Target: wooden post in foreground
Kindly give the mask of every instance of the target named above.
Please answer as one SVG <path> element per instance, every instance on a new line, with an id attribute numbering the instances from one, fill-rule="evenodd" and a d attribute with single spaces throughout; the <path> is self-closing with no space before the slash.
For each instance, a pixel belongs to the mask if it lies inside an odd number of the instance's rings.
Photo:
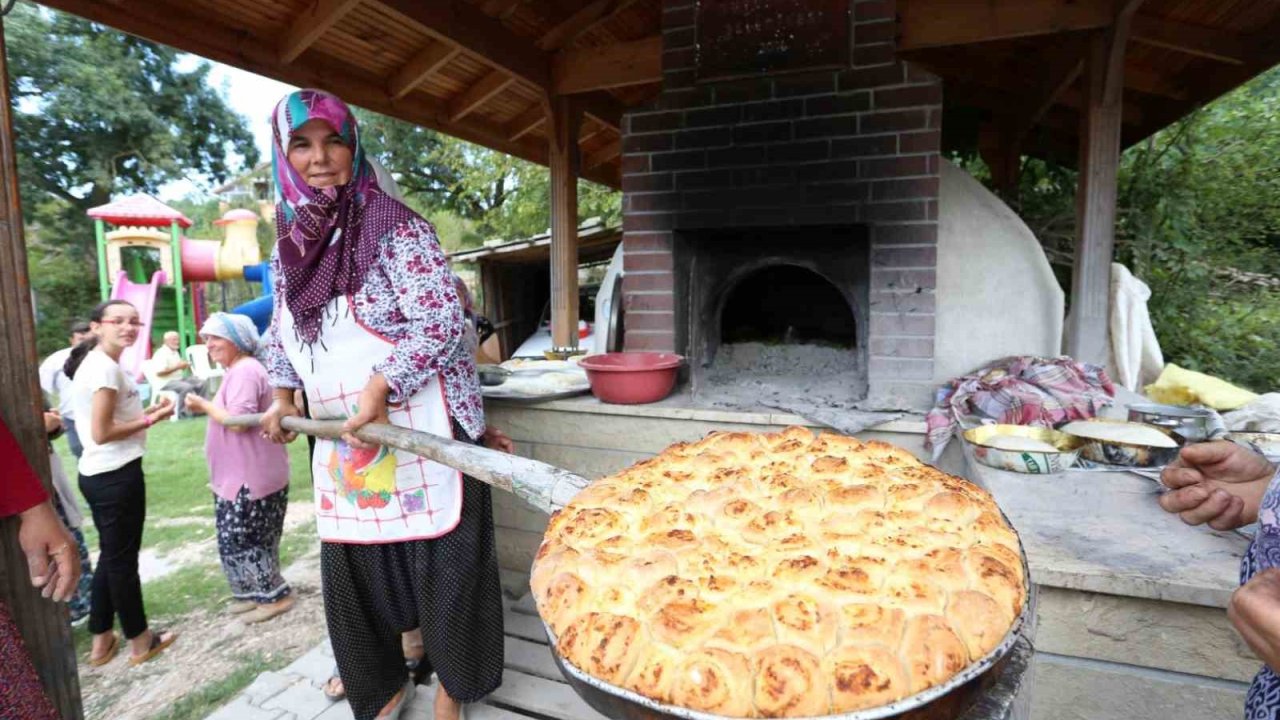
<path id="1" fill-rule="evenodd" d="M 46 436 L 43 427 L 37 369 L 34 319 L 19 197 L 9 86 L 3 39 L 3 24 L 0 20 L 0 187 L 4 191 L 0 206 L 0 417 L 21 445 L 27 457 L 52 495 Z M 82 718 L 76 659 L 65 606 L 43 599 L 30 585 L 25 559 L 17 540 L 18 521 L 11 518 L 0 523 L 0 598 L 9 606 L 48 694 L 65 720 Z"/>
<path id="2" fill-rule="evenodd" d="M 1085 108 L 1081 118 L 1079 170 L 1076 205 L 1077 216 L 1075 262 L 1072 285 L 1071 306 L 1067 329 L 1067 353 L 1079 361 L 1106 364 L 1109 357 L 1110 266 L 1113 258 L 1117 197 L 1117 174 L 1121 148 L 1122 104 L 1125 45 L 1128 37 L 1129 14 L 1122 14 L 1111 28 L 1096 32 L 1089 42 L 1084 69 Z"/>
<path id="3" fill-rule="evenodd" d="M 577 181 L 580 163 L 578 139 L 582 116 L 581 109 L 568 96 L 552 96 L 550 100 L 549 127 L 550 132 L 551 218 L 551 315 L 553 346 L 559 348 L 578 346 L 578 294 Z"/>

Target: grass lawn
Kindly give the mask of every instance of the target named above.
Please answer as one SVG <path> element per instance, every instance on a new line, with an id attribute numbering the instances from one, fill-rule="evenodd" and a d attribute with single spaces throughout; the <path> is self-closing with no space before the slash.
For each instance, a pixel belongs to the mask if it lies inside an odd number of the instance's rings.
<path id="1" fill-rule="evenodd" d="M 206 541 L 214 536 L 213 504 L 204 449 L 206 419 L 198 418 L 157 424 L 149 431 L 144 466 L 147 489 L 147 516 L 142 548 L 152 548 L 161 553 L 191 543 Z M 161 624 L 200 609 L 213 609 L 225 603 L 229 595 L 215 547 L 207 559 L 186 565 L 168 574 L 144 584 L 147 614 Z M 291 477 L 289 496 L 291 501 L 311 502 L 312 493 L 305 440 L 300 439 L 289 446 Z M 281 543 L 281 562 L 284 567 L 318 545 L 314 525 L 306 523 L 285 533 Z M 93 528 L 87 502 L 81 496 L 79 501 L 87 519 L 82 529 L 92 552 L 97 549 L 97 533 Z M 69 473 L 76 465 L 65 439 L 58 439 L 55 447 Z M 78 649 L 84 653 L 89 646 L 89 633 L 83 623 L 73 631 Z M 226 697 L 219 692 L 210 697 Z"/>
<path id="2" fill-rule="evenodd" d="M 144 462 L 147 490 L 147 522 L 143 538 L 143 548 L 170 549 L 190 542 L 210 539 L 214 534 L 212 493 L 208 486 L 208 470 L 204 449 L 206 418 L 160 422 L 148 431 L 148 444 Z M 307 446 L 305 440 L 300 439 L 290 445 L 291 481 L 289 496 L 291 501 L 311 501 L 312 489 L 307 464 Z M 75 486 L 75 460 L 64 437 L 55 442 L 55 447 Z M 89 520 L 83 528 L 91 550 L 97 547 L 97 534 Z M 88 519 L 88 506 L 81 496 L 81 508 Z"/>

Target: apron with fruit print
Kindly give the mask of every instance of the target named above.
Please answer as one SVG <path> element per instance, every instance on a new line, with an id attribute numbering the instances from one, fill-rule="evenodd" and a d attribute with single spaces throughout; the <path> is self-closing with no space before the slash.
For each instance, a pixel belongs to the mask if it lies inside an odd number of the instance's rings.
<path id="1" fill-rule="evenodd" d="M 452 531 L 460 519 L 462 496 L 460 472 L 407 452 L 381 447 L 361 451 L 339 440 L 317 438 L 313 460 L 316 515 L 320 540 L 331 542 L 374 544 L 433 538 Z M 360 324 L 345 296 L 334 299 L 326 309 L 323 339 L 306 348 L 292 330 L 293 318 L 285 303 L 281 303 L 281 340 L 286 354 L 303 383 L 313 419 L 344 419 L 353 414 L 360 394 L 377 363 L 388 355 L 394 343 Z M 452 427 L 440 378 L 435 376 L 416 394 L 401 404 L 388 407 L 391 424 L 452 439 Z"/>

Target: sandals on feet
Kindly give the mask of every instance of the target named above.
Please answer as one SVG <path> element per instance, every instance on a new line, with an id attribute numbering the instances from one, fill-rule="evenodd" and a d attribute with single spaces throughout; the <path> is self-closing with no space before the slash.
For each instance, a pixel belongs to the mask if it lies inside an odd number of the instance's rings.
<path id="1" fill-rule="evenodd" d="M 148 650 L 140 655 L 132 655 L 129 659 L 130 665 L 135 667 L 152 659 L 158 655 L 164 650 L 174 643 L 177 637 L 177 633 L 161 630 L 152 630 L 151 642 Z"/>
<path id="2" fill-rule="evenodd" d="M 416 690 L 411 681 L 406 683 L 401 692 L 399 702 L 386 714 L 379 714 L 375 720 L 398 720 L 402 712 L 412 699 Z"/>
<path id="3" fill-rule="evenodd" d="M 331 675 L 323 687 L 323 692 L 326 698 L 333 702 L 338 702 L 342 700 L 346 697 L 345 688 L 337 667 L 335 666 Z"/>
<path id="4" fill-rule="evenodd" d="M 111 643 L 106 651 L 101 655 L 95 658 L 91 654 L 88 660 L 89 665 L 95 667 L 100 667 L 110 662 L 117 654 L 121 643 L 118 635 L 111 633 Z"/>

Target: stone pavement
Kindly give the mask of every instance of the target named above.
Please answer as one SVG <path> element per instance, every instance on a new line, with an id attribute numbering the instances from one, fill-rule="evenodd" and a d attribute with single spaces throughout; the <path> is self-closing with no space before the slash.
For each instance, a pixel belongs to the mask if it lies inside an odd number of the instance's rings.
<path id="1" fill-rule="evenodd" d="M 504 647 L 505 671 L 502 685 L 482 703 L 466 706 L 466 720 L 605 720 L 602 716 L 587 705 L 565 682 L 551 655 L 543 625 L 537 620 L 532 601 L 527 596 L 519 601 L 508 602 L 504 619 L 505 638 Z M 282 670 L 263 673 L 235 698 L 205 720 L 354 720 L 348 702 L 331 703 L 321 690 L 335 666 L 330 643 L 326 640 Z M 401 716 L 402 720 L 423 720 L 431 717 L 436 684 L 418 686 Z"/>

